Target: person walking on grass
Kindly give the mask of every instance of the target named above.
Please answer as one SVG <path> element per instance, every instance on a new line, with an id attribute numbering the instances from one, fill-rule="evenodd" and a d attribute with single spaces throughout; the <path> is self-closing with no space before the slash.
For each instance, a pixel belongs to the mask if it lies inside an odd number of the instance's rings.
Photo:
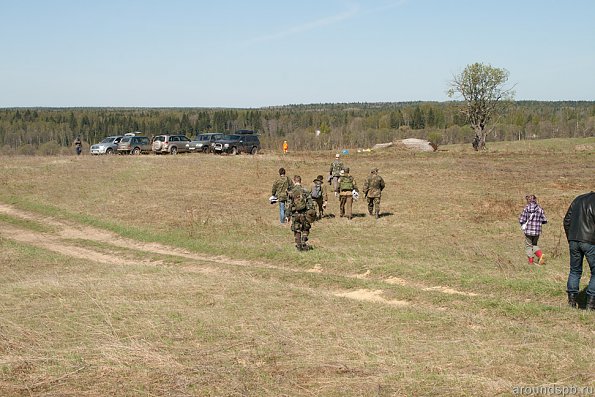
<path id="1" fill-rule="evenodd" d="M 313 180 L 311 191 L 311 196 L 313 200 L 316 204 L 318 213 L 316 217 L 319 220 L 323 218 L 324 214 L 328 201 L 328 188 L 323 182 L 323 175 L 318 175 L 316 179 Z"/>
<path id="2" fill-rule="evenodd" d="M 76 155 L 81 155 L 82 151 L 82 142 L 79 135 L 78 135 L 74 141 L 74 143 Z"/>
<path id="3" fill-rule="evenodd" d="M 307 243 L 312 221 L 314 221 L 315 213 L 312 200 L 310 193 L 301 184 L 301 177 L 297 174 L 293 179 L 293 186 L 289 192 L 288 197 L 288 204 L 291 215 L 292 223 L 291 229 L 294 234 L 294 239 L 296 247 L 299 251 L 306 251 L 312 249 Z M 314 210 L 314 218 L 312 213 Z"/>
<path id="4" fill-rule="evenodd" d="M 579 291 L 579 286 L 583 268 L 583 260 L 585 256 L 589 265 L 591 274 L 590 280 L 586 290 L 588 310 L 595 310 L 595 192 L 590 192 L 576 197 L 569 207 L 563 221 L 564 230 L 569 244 L 570 264 L 570 268 L 567 283 L 568 304 L 572 307 L 577 307 L 577 298 Z"/>
<path id="5" fill-rule="evenodd" d="M 385 183 L 382 177 L 378 175 L 378 168 L 373 168 L 369 176 L 364 183 L 363 192 L 367 200 L 368 212 L 371 217 L 374 213 L 376 219 L 378 219 L 380 215 L 380 201 L 383 189 L 385 188 Z"/>
<path id="6" fill-rule="evenodd" d="M 349 173 L 350 169 L 348 167 L 340 172 L 340 176 L 338 184 L 339 197 L 340 201 L 340 217 L 347 217 L 350 221 L 352 218 L 352 213 L 353 197 L 354 193 L 359 193 L 356 182 L 353 177 Z"/>
<path id="7" fill-rule="evenodd" d="M 284 139 L 282 146 L 283 153 L 286 154 L 288 153 L 288 142 L 285 140 Z"/>
<path id="8" fill-rule="evenodd" d="M 290 178 L 286 176 L 286 172 L 284 168 L 280 168 L 278 171 L 279 175 L 279 178 L 275 180 L 272 186 L 272 196 L 278 200 L 279 208 L 279 215 L 280 223 L 282 224 L 286 223 L 287 219 L 286 212 L 286 204 L 288 192 L 293 186 L 293 183 Z"/>
<path id="9" fill-rule="evenodd" d="M 335 195 L 337 195 L 338 189 L 338 183 L 340 176 L 340 172 L 344 169 L 344 165 L 342 161 L 340 159 L 340 154 L 337 153 L 335 156 L 335 160 L 331 163 L 329 171 L 329 174 Z"/>
<path id="10" fill-rule="evenodd" d="M 521 225 L 521 229 L 525 236 L 525 251 L 530 265 L 534 263 L 534 256 L 537 257 L 540 265 L 545 264 L 545 257 L 539 246 L 537 245 L 542 229 L 542 225 L 547 223 L 547 219 L 544 211 L 540 205 L 538 205 L 536 195 L 530 194 L 525 196 L 525 197 L 527 203 L 519 218 L 519 222 Z"/>

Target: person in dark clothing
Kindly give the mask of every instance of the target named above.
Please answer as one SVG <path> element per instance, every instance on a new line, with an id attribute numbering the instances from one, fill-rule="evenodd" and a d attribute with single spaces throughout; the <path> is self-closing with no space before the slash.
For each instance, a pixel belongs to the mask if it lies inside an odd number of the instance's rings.
<path id="1" fill-rule="evenodd" d="M 564 230 L 569 244 L 570 262 L 570 268 L 567 283 L 568 304 L 572 307 L 577 307 L 577 298 L 579 291 L 579 286 L 583 268 L 583 260 L 585 256 L 589 265 L 591 274 L 590 281 L 586 290 L 588 310 L 595 310 L 595 192 L 591 192 L 577 196 L 573 201 L 569 207 L 563 221 Z"/>

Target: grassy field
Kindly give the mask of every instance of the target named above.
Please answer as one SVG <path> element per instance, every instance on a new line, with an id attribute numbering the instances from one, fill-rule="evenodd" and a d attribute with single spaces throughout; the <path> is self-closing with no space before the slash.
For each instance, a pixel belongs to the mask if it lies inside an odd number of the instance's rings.
<path id="1" fill-rule="evenodd" d="M 338 218 L 338 200 L 329 200 L 331 217 L 315 223 L 311 231 L 312 252 L 297 252 L 289 226 L 278 224 L 278 207 L 268 204 L 272 183 L 280 166 L 310 182 L 319 174 L 326 175 L 334 152 L 221 156 L 196 154 L 171 156 L 0 157 L 0 396 L 509 396 L 521 387 L 573 386 L 595 395 L 595 313 L 566 308 L 567 246 L 561 220 L 574 196 L 595 189 L 595 138 L 492 143 L 486 153 L 474 153 L 469 146 L 444 146 L 436 153 L 413 153 L 389 149 L 376 153 L 352 153 L 343 157 L 360 187 L 372 167 L 378 167 L 386 182 L 380 220 L 368 217 L 363 199 L 354 203 L 354 220 Z M 539 243 L 548 258 L 545 266 L 527 266 L 518 220 L 527 193 L 536 194 L 549 219 Z M 580 288 L 584 288 L 590 274 L 586 269 Z"/>

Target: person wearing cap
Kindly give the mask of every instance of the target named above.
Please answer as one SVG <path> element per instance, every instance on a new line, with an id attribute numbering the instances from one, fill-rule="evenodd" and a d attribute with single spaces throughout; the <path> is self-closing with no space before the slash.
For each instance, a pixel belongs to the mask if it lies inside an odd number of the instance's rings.
<path id="1" fill-rule="evenodd" d="M 374 214 L 376 219 L 380 218 L 379 217 L 380 211 L 380 202 L 382 191 L 385 187 L 385 183 L 382 177 L 378 175 L 378 168 L 373 168 L 369 176 L 364 183 L 363 192 L 367 200 L 368 212 L 370 216 Z"/>
<path id="2" fill-rule="evenodd" d="M 335 195 L 337 195 L 338 189 L 338 182 L 340 175 L 340 171 L 344 169 L 344 165 L 342 161 L 340 159 L 340 154 L 337 153 L 335 156 L 335 160 L 331 163 L 329 171 L 329 175 L 331 179 L 331 181 Z"/>
<path id="3" fill-rule="evenodd" d="M 347 217 L 350 221 L 352 218 L 353 191 L 359 192 L 356 182 L 353 177 L 349 173 L 349 169 L 348 167 L 341 171 L 340 172 L 340 176 L 338 184 L 339 186 L 340 210 L 340 217 Z"/>
<path id="4" fill-rule="evenodd" d="M 316 218 L 320 220 L 324 215 L 324 211 L 326 208 L 328 200 L 328 188 L 323 182 L 323 175 L 318 175 L 316 179 L 313 180 L 311 191 L 311 196 L 317 207 L 318 208 Z"/>
<path id="5" fill-rule="evenodd" d="M 293 187 L 293 183 L 291 179 L 286 176 L 286 172 L 284 168 L 280 168 L 278 172 L 279 174 L 279 178 L 275 180 L 272 186 L 272 196 L 276 197 L 278 201 L 279 207 L 279 215 L 280 223 L 282 224 L 286 223 L 287 219 L 286 212 L 286 203 L 288 195 L 288 191 Z"/>

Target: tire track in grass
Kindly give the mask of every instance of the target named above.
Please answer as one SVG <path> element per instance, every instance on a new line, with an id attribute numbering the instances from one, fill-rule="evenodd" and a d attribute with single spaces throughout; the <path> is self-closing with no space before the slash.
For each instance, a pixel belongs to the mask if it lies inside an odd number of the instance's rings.
<path id="1" fill-rule="evenodd" d="M 44 248 L 65 255 L 107 264 L 134 265 L 142 263 L 163 264 L 164 261 L 128 259 L 114 255 L 109 255 L 89 248 L 85 248 L 68 243 L 67 239 L 74 239 L 87 240 L 122 248 L 155 254 L 182 258 L 200 262 L 205 271 L 214 272 L 215 268 L 208 268 L 207 263 L 215 263 L 229 266 L 248 267 L 255 267 L 295 273 L 325 273 L 320 265 L 316 265 L 313 269 L 305 270 L 288 268 L 258 261 L 233 259 L 223 256 L 216 256 L 196 253 L 158 243 L 146 243 L 120 236 L 112 232 L 47 216 L 42 216 L 15 208 L 5 204 L 0 204 L 0 213 L 22 219 L 35 221 L 52 226 L 58 230 L 56 235 L 18 228 L 12 225 L 3 225 L 0 229 L 0 236 L 10 239 Z M 396 306 L 406 306 L 409 302 L 382 298 L 383 290 L 359 289 L 355 291 L 334 291 L 332 295 L 356 300 L 381 303 Z M 430 287 L 406 280 L 392 277 L 387 279 L 370 279 L 391 285 L 398 285 L 453 295 L 475 296 L 477 294 L 466 292 L 458 291 L 448 287 L 438 286 Z M 369 271 L 360 275 L 339 276 L 360 279 L 369 279 Z"/>

